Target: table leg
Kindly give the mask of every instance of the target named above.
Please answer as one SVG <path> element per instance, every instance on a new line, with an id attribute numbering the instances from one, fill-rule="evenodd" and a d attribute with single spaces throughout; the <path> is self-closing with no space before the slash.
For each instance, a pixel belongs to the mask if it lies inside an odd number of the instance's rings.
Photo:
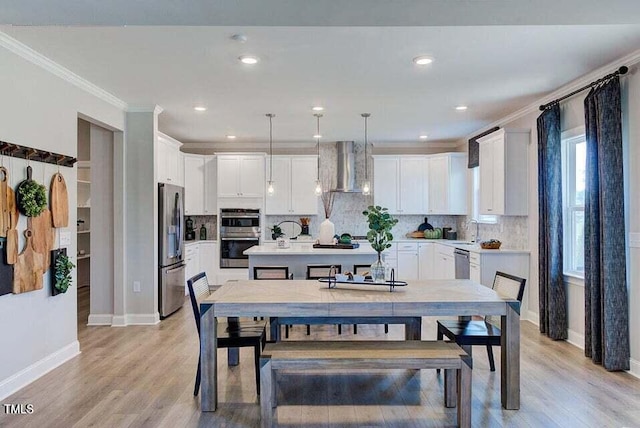
<path id="1" fill-rule="evenodd" d="M 501 342 L 501 397 L 502 405 L 505 409 L 512 410 L 517 410 L 520 406 L 520 306 L 519 302 L 508 302 L 506 315 L 501 317 L 501 327 L 502 331 Z"/>
<path id="2" fill-rule="evenodd" d="M 422 317 L 414 317 L 410 323 L 405 323 L 405 340 L 421 340 L 421 331 Z"/>
<path id="3" fill-rule="evenodd" d="M 201 411 L 215 411 L 217 407 L 217 329 L 217 320 L 211 305 L 201 304 L 201 335 L 200 339 L 201 353 Z"/>
<path id="4" fill-rule="evenodd" d="M 229 366 L 239 366 L 239 348 L 227 348 L 227 357 Z M 227 319 L 230 329 L 234 330 L 238 330 L 239 321 L 239 317 L 228 317 Z"/>

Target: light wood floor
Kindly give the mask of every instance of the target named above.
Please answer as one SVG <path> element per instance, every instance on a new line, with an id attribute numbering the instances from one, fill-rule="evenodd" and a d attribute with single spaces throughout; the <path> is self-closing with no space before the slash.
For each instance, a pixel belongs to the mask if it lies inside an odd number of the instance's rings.
<path id="1" fill-rule="evenodd" d="M 0 427 L 259 427 L 259 406 L 256 399 L 251 348 L 241 349 L 241 366 L 227 368 L 224 350 L 220 350 L 219 367 L 220 407 L 216 413 L 200 413 L 198 399 L 192 395 L 198 354 L 198 342 L 193 316 L 188 303 L 179 311 L 156 326 L 116 328 L 104 327 L 86 327 L 88 288 L 79 291 L 79 337 L 82 354 L 7 399 L 3 403 L 34 404 L 33 415 L 11 416 L 0 414 Z M 640 427 L 640 380 L 624 373 L 609 373 L 585 358 L 579 349 L 563 342 L 553 342 L 540 335 L 533 324 L 522 322 L 522 403 L 520 411 L 505 411 L 500 408 L 500 373 L 490 373 L 484 348 L 475 348 L 473 378 L 473 426 L 478 427 Z M 443 377 L 434 371 L 389 371 L 322 374 L 315 372 L 283 374 L 279 380 L 278 425 L 286 427 L 363 427 L 376 426 L 399 427 L 438 427 L 455 425 L 455 409 L 444 409 L 442 402 Z M 381 326 L 360 326 L 357 340 L 385 337 Z M 312 326 L 312 336 L 318 338 L 336 337 L 335 327 Z M 424 339 L 435 339 L 434 319 L 425 318 Z M 305 326 L 296 326 L 291 338 L 306 339 Z M 402 327 L 392 326 L 388 339 L 401 339 Z M 341 338 L 354 339 L 350 327 L 344 326 Z"/>

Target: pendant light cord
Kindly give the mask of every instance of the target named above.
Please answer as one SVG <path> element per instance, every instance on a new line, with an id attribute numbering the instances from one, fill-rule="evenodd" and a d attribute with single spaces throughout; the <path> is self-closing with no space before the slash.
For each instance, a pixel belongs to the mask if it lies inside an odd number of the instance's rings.
<path id="1" fill-rule="evenodd" d="M 368 157 L 367 153 L 368 139 L 368 118 L 370 117 L 370 113 L 362 113 L 361 115 L 364 119 L 364 142 L 365 148 L 364 146 L 365 164 L 365 181 L 368 180 Z"/>
<path id="2" fill-rule="evenodd" d="M 320 179 L 319 175 L 320 167 L 320 152 L 319 148 L 320 134 L 320 118 L 324 115 L 320 114 L 314 114 L 317 120 L 316 144 L 317 154 L 317 180 L 319 183 Z"/>
<path id="3" fill-rule="evenodd" d="M 274 116 L 275 118 L 275 114 L 269 113 L 265 115 L 269 118 L 269 144 L 270 166 L 270 173 L 269 182 L 272 182 L 273 164 L 272 143 L 272 120 Z"/>

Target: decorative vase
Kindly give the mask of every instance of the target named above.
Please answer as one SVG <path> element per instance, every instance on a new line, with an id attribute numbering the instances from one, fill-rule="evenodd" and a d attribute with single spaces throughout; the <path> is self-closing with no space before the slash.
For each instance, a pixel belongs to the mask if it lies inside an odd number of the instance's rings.
<path id="1" fill-rule="evenodd" d="M 331 245 L 334 243 L 335 229 L 334 223 L 333 223 L 327 218 L 320 224 L 319 239 L 319 244 L 326 245 Z"/>
<path id="2" fill-rule="evenodd" d="M 378 283 L 386 281 L 387 272 L 388 268 L 387 264 L 382 260 L 381 256 L 381 252 L 378 252 L 378 259 L 370 267 L 370 274 L 373 281 Z"/>

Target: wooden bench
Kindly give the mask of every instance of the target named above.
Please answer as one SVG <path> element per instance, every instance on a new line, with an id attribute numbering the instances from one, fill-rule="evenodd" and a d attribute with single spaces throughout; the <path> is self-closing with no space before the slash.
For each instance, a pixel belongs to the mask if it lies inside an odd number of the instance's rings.
<path id="1" fill-rule="evenodd" d="M 282 370 L 335 369 L 340 370 L 367 369 L 445 369 L 445 407 L 453 407 L 457 404 L 458 423 L 460 427 L 471 427 L 471 399 L 472 359 L 459 346 L 452 342 L 434 341 L 287 341 L 267 344 L 260 357 L 261 387 L 260 403 L 261 407 L 261 427 L 271 427 L 274 422 L 274 412 L 277 405 L 275 371 Z"/>

